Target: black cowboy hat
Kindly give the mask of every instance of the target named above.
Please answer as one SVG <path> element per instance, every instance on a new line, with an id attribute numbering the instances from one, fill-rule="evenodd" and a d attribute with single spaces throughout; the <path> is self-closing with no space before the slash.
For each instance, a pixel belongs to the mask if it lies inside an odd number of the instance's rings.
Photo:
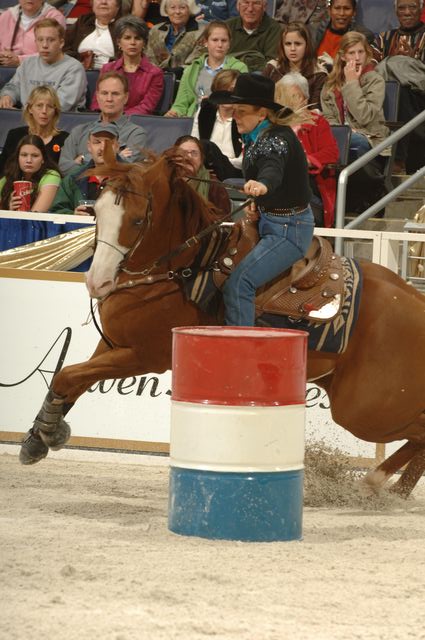
<path id="1" fill-rule="evenodd" d="M 214 91 L 209 97 L 210 102 L 217 105 L 224 104 L 245 104 L 262 107 L 276 111 L 284 110 L 282 115 L 286 116 L 291 114 L 292 110 L 274 101 L 274 95 L 275 83 L 270 79 L 256 73 L 243 73 L 238 76 L 233 92 L 225 91 Z"/>

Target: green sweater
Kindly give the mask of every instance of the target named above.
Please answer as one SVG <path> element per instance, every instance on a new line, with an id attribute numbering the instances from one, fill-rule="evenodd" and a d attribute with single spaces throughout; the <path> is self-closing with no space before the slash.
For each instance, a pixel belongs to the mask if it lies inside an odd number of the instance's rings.
<path id="1" fill-rule="evenodd" d="M 281 36 L 282 26 L 275 20 L 266 14 L 264 14 L 261 24 L 250 34 L 246 32 L 242 25 L 240 16 L 228 19 L 226 22 L 231 31 L 231 47 L 229 53 L 234 55 L 246 63 L 250 72 L 263 70 L 267 62 L 271 59 L 277 58 L 277 52 L 279 41 Z"/>
<path id="2" fill-rule="evenodd" d="M 82 165 L 78 165 L 69 172 L 62 180 L 54 201 L 51 206 L 49 212 L 71 215 L 79 204 L 80 200 L 88 198 L 87 187 L 88 189 L 88 178 L 82 175 L 87 169 L 93 167 L 94 163 L 91 161 Z"/>
<path id="3" fill-rule="evenodd" d="M 198 107 L 196 89 L 196 84 L 208 54 L 203 54 L 184 70 L 179 86 L 175 101 L 171 107 L 171 110 L 177 112 L 179 116 L 186 116 L 190 117 L 194 115 Z M 231 56 L 226 56 L 223 67 L 223 69 L 235 69 L 241 72 L 247 72 L 248 68 L 243 62 Z"/>

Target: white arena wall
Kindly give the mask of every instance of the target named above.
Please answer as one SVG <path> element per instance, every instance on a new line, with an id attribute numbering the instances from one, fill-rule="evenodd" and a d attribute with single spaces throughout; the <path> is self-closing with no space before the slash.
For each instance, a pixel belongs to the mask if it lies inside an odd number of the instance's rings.
<path id="1" fill-rule="evenodd" d="M 63 332 L 69 328 L 73 333 L 64 365 L 87 360 L 97 344 L 98 334 L 92 322 L 87 324 L 90 310 L 89 300 L 82 273 L 19 270 L 2 268 L 0 272 L 0 296 L 2 312 L 0 316 L 0 442 L 17 444 L 31 424 L 41 405 L 59 358 L 65 336 Z M 73 434 L 69 444 L 77 448 L 167 454 L 169 445 L 170 401 L 171 372 L 160 375 L 153 374 L 97 383 L 79 399 L 67 416 Z M 325 444 L 342 450 L 352 457 L 354 463 L 368 466 L 384 456 L 384 446 L 358 440 L 333 422 L 330 415 L 327 396 L 314 384 L 308 384 L 306 392 L 307 415 L 306 440 L 323 440 Z M 394 250 L 388 251 L 399 239 L 380 238 L 379 248 L 376 247 L 378 237 L 384 234 L 369 233 L 374 243 L 374 259 L 382 256 L 382 246 L 387 247 L 384 252 L 395 263 Z M 386 446 L 385 454 L 390 453 L 399 447 L 400 442 Z M 318 230 L 327 235 L 334 235 L 339 232 L 329 230 Z M 349 232 L 353 237 L 364 232 Z"/>

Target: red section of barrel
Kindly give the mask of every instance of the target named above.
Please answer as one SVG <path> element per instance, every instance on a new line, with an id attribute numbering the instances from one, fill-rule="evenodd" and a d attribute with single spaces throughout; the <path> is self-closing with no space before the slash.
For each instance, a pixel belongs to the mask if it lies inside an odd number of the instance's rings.
<path id="1" fill-rule="evenodd" d="M 261 328 L 205 327 L 180 327 L 174 330 L 173 357 L 172 399 L 177 401 L 220 405 L 281 406 L 305 403 L 305 380 L 307 345 L 307 334 L 303 331 Z"/>

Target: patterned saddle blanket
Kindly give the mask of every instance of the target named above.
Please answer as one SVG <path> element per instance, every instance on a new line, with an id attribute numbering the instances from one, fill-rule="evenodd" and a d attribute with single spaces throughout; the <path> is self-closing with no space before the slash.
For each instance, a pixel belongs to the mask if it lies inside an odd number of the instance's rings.
<path id="1" fill-rule="evenodd" d="M 309 349 L 340 353 L 345 349 L 357 317 L 361 290 L 361 272 L 356 262 L 335 255 L 329 242 L 316 236 L 305 258 L 294 264 L 292 268 L 257 291 L 256 304 L 257 325 L 284 328 L 296 328 L 309 331 Z M 222 225 L 208 239 L 204 240 L 195 263 L 190 270 L 185 270 L 184 284 L 187 297 L 209 314 L 222 317 L 222 302 L 220 290 L 229 274 L 258 241 L 257 227 L 255 222 L 244 219 L 235 224 Z"/>

